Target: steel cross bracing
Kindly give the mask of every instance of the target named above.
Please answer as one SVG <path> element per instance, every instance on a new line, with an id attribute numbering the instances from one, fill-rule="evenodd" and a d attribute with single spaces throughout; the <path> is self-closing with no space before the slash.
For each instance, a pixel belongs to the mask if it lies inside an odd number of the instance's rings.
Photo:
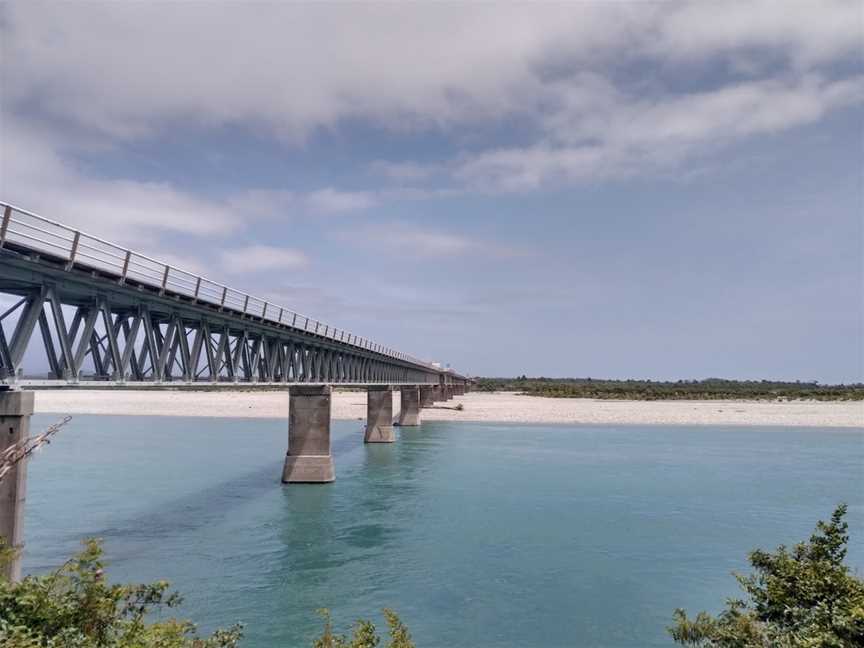
<path id="1" fill-rule="evenodd" d="M 296 326 L 296 313 L 283 323 L 267 316 L 268 302 L 256 315 L 248 311 L 249 297 L 244 295 L 244 310 L 225 303 L 226 287 L 222 287 L 220 304 L 199 295 L 202 278 L 196 277 L 196 294 L 187 294 L 166 280 L 173 269 L 164 265 L 164 280 L 154 285 L 129 273 L 131 252 L 115 247 L 125 264 L 118 268 L 88 261 L 82 252 L 83 234 L 47 220 L 45 224 L 69 230 L 55 236 L 70 245 L 55 242 L 39 216 L 0 203 L 5 210 L 0 233 L 0 291 L 18 298 L 0 317 L 0 382 L 7 384 L 107 385 L 133 382 L 155 386 L 200 383 L 219 385 L 248 384 L 272 385 L 288 383 L 365 384 L 376 383 L 409 384 L 465 381 L 463 377 L 306 318 L 303 329 Z M 23 362 L 40 343 L 51 375 L 40 377 L 25 374 Z M 286 311 L 279 309 L 279 321 Z M 36 226 L 26 229 L 37 218 Z"/>

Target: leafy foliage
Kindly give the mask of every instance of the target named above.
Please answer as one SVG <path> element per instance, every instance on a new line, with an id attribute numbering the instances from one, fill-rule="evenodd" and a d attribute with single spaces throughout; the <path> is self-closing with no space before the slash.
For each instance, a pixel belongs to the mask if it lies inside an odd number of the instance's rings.
<path id="1" fill-rule="evenodd" d="M 218 631 L 208 638 L 198 637 L 193 623 L 172 618 L 165 621 L 148 623 L 147 615 L 175 607 L 182 601 L 178 595 L 169 591 L 169 584 L 163 580 L 152 584 L 120 585 L 106 583 L 101 546 L 97 540 L 87 540 L 81 552 L 53 573 L 43 576 L 29 576 L 17 583 L 0 579 L 0 646 L 12 648 L 235 648 L 241 636 L 241 626 Z"/>
<path id="2" fill-rule="evenodd" d="M 529 395 L 553 397 L 634 400 L 733 400 L 737 399 L 758 400 L 864 400 L 864 384 L 840 385 L 821 385 L 815 382 L 741 381 L 718 379 L 710 379 L 695 381 L 603 380 L 588 378 L 529 378 L 524 375 L 517 378 L 478 378 L 473 388 L 479 391 L 515 391 Z"/>
<path id="3" fill-rule="evenodd" d="M 726 609 L 716 617 L 701 611 L 693 620 L 681 609 L 675 610 L 675 624 L 669 631 L 678 644 L 700 648 L 841 648 L 864 645 L 864 582 L 854 576 L 844 563 L 848 541 L 845 505 L 839 505 L 828 523 L 820 521 L 809 541 L 797 544 L 791 551 L 782 545 L 773 553 L 758 550 L 751 552 L 749 558 L 755 572 L 748 576 L 736 575 L 737 580 L 747 596 L 747 600 L 728 600 Z"/>
<path id="4" fill-rule="evenodd" d="M 322 636 L 314 641 L 313 648 L 377 648 L 380 644 L 381 640 L 373 623 L 367 620 L 359 620 L 355 622 L 350 639 L 345 635 L 337 635 L 333 633 L 331 617 L 328 610 L 319 610 L 326 624 Z M 384 609 L 383 613 L 388 624 L 390 640 L 386 648 L 415 648 L 409 632 L 396 614 L 392 610 Z"/>

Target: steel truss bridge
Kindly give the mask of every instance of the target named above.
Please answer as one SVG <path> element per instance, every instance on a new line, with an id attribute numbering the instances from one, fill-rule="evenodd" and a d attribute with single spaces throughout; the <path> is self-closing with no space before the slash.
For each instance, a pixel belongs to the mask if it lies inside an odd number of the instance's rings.
<path id="1" fill-rule="evenodd" d="M 129 383 L 150 387 L 192 385 L 233 386 L 301 384 L 464 384 L 466 377 L 372 341 L 42 217 L 1 201 L 3 217 L 0 226 L 0 292 L 12 297 L 12 306 L 0 314 L 0 386 L 117 386 Z M 24 360 L 34 355 L 46 356 L 50 375 L 37 377 L 24 371 Z"/>

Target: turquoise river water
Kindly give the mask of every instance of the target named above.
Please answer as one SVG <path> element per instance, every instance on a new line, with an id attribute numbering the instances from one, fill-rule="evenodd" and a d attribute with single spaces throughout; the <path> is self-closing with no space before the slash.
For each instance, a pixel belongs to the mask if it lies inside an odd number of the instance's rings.
<path id="1" fill-rule="evenodd" d="M 382 626 L 380 607 L 394 607 L 408 624 L 420 648 L 643 647 L 672 645 L 665 630 L 675 607 L 716 611 L 737 588 L 729 572 L 746 569 L 747 550 L 801 540 L 842 500 L 850 503 L 850 562 L 862 571 L 864 560 L 864 429 L 618 426 L 614 427 L 429 423 L 401 430 L 396 444 L 363 446 L 360 420 L 333 422 L 333 447 L 338 480 L 332 485 L 283 486 L 278 482 L 287 441 L 286 420 L 78 416 L 30 464 L 24 570 L 41 573 L 60 564 L 87 535 L 104 538 L 111 579 L 135 581 L 169 580 L 186 597 L 181 612 L 207 630 L 241 621 L 247 625 L 245 648 L 309 646 L 320 625 L 315 609 L 330 607 L 338 627 L 366 615 Z M 56 417 L 35 416 L 35 430 Z"/>

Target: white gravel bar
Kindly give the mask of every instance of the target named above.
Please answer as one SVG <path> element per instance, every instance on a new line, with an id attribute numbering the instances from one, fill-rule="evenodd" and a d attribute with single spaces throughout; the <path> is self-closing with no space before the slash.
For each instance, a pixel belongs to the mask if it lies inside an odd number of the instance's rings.
<path id="1" fill-rule="evenodd" d="M 864 428 L 864 402 L 776 401 L 627 401 L 538 397 L 506 392 L 487 393 L 473 392 L 422 410 L 422 419 L 429 421 L 466 421 L 522 423 L 625 424 L 788 426 L 800 426 Z M 87 390 L 36 390 L 36 412 L 63 414 L 143 415 L 261 418 L 288 418 L 288 392 L 255 391 Z M 364 419 L 366 414 L 366 392 L 333 390 L 332 418 L 346 420 Z M 394 415 L 398 414 L 398 391 L 394 396 Z M 464 407 L 461 411 L 454 408 L 460 404 Z"/>

